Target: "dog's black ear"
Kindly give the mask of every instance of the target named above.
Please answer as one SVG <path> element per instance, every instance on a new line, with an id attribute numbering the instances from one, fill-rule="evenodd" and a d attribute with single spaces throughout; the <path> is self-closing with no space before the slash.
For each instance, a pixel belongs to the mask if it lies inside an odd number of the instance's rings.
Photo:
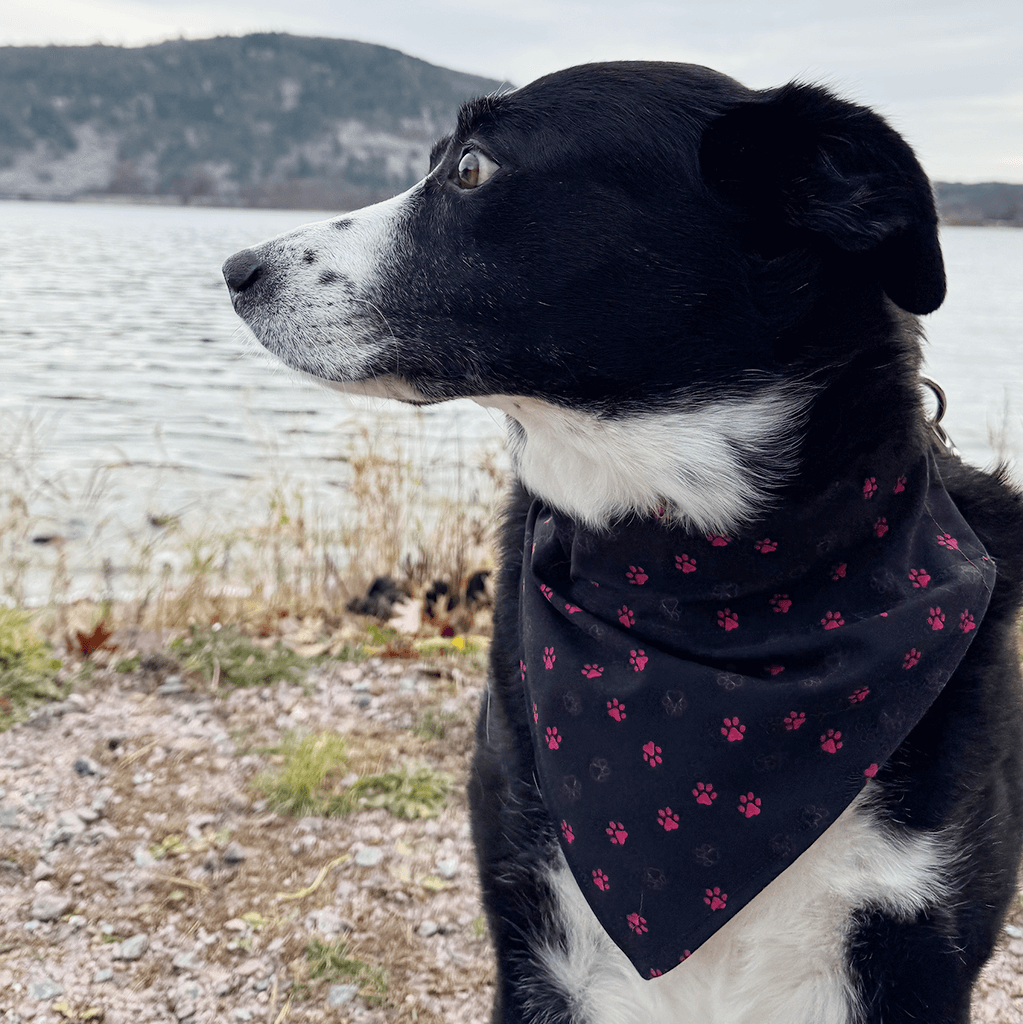
<path id="1" fill-rule="evenodd" d="M 945 296 L 945 275 L 937 233 L 937 216 L 931 185 L 907 143 L 879 116 L 865 108 L 838 99 L 822 88 L 795 83 L 760 93 L 753 100 L 720 116 L 707 127 L 701 145 L 701 165 L 706 181 L 740 206 L 759 238 L 767 241 L 775 230 L 784 236 L 805 232 L 824 237 L 843 251 L 868 255 L 883 290 L 898 306 L 914 314 L 925 314 L 937 309 Z"/>

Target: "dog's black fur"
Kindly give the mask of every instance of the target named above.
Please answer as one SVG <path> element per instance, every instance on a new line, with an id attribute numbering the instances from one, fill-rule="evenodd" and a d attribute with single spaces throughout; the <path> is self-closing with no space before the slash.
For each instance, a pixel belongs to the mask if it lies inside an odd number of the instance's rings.
<path id="1" fill-rule="evenodd" d="M 770 478 L 761 496 L 774 510 L 822 491 L 840 468 L 885 442 L 901 445 L 908 458 L 934 447 L 948 491 L 997 564 L 997 586 L 975 641 L 938 700 L 876 778 L 882 827 L 894 835 L 937 832 L 952 851 L 948 902 L 906 921 L 868 903 L 853 912 L 845 954 L 856 995 L 842 1024 L 966 1024 L 973 982 L 991 951 L 1015 885 L 1023 832 L 1023 737 L 1016 627 L 1023 573 L 1023 506 L 1005 473 L 973 470 L 936 446 L 921 401 L 918 315 L 939 307 L 945 288 L 932 189 L 908 147 L 879 116 L 804 84 L 754 93 L 716 72 L 684 65 L 623 63 L 572 68 L 507 95 L 475 100 L 462 110 L 456 132 L 435 147 L 430 175 L 406 200 L 385 265 L 366 289 L 329 267 L 310 288 L 338 298 L 331 329 L 313 328 L 301 344 L 272 325 L 296 316 L 295 264 L 320 265 L 322 249 L 297 240 L 239 254 L 224 267 L 237 307 L 266 345 L 297 367 L 342 384 L 384 378 L 403 382 L 406 400 L 425 403 L 453 397 L 521 396 L 609 422 L 691 408 L 723 397 L 738 402 L 771 381 L 804 398 L 795 460 L 765 454 L 759 473 Z M 505 1024 L 588 1024 L 563 988 L 537 977 L 536 951 L 566 946 L 547 871 L 558 847 L 553 823 L 539 798 L 519 670 L 518 608 L 524 517 L 532 494 L 518 482 L 505 523 L 489 690 L 482 711 L 469 793 L 484 896 L 499 963 L 495 1021 Z M 373 335 L 394 340 L 368 355 L 354 377 L 326 370 L 322 348 Z M 468 151 L 482 153 L 498 167 L 485 185 L 459 188 L 458 165 Z"/>

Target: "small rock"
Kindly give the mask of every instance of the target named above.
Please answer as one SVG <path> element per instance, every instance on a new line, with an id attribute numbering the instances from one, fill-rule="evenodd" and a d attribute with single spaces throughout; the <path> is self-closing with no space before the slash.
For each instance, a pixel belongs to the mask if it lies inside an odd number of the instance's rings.
<path id="1" fill-rule="evenodd" d="M 113 958 L 128 961 L 139 960 L 148 948 L 148 936 L 143 933 L 139 933 L 121 942 L 112 954 Z"/>
<path id="2" fill-rule="evenodd" d="M 454 858 L 445 858 L 447 859 L 438 860 L 436 865 L 438 873 L 442 878 L 449 880 L 455 878 L 460 867 L 459 861 Z"/>
<path id="3" fill-rule="evenodd" d="M 67 923 L 72 932 L 81 930 L 87 924 L 87 920 L 85 916 L 78 914 L 70 916 Z"/>
<path id="4" fill-rule="evenodd" d="M 265 966 L 258 958 L 250 958 L 237 966 L 235 970 L 238 975 L 244 977 L 249 977 L 257 974 L 261 975 L 265 973 Z"/>
<path id="5" fill-rule="evenodd" d="M 1004 931 L 1011 937 L 1015 939 L 1023 939 L 1023 930 L 1016 926 L 1010 924 L 1004 925 Z"/>
<path id="6" fill-rule="evenodd" d="M 338 935 L 343 932 L 354 930 L 351 922 L 344 918 L 332 907 L 324 907 L 313 911 L 306 915 L 305 922 L 307 928 L 311 931 L 317 932 L 329 937 Z"/>
<path id="7" fill-rule="evenodd" d="M 233 1015 L 235 1020 L 241 1022 L 247 1022 L 252 1020 L 254 1016 L 253 1012 L 244 1008 L 239 1008 L 235 1010 Z"/>
<path id="8" fill-rule="evenodd" d="M 37 881 L 48 879 L 52 877 L 54 873 L 53 867 L 44 860 L 39 860 L 34 868 L 32 872 L 32 880 Z"/>
<path id="9" fill-rule="evenodd" d="M 193 953 L 187 953 L 183 952 L 175 955 L 172 960 L 172 968 L 183 971 L 196 972 L 201 971 L 204 965 L 203 961 Z"/>
<path id="10" fill-rule="evenodd" d="M 30 915 L 33 920 L 40 921 L 50 921 L 55 920 L 67 912 L 72 907 L 72 899 L 58 893 L 43 892 L 31 903 Z"/>
<path id="11" fill-rule="evenodd" d="M 225 849 L 222 856 L 224 863 L 233 865 L 243 862 L 248 855 L 246 850 L 236 841 L 231 841 Z"/>
<path id="12" fill-rule="evenodd" d="M 249 927 L 246 922 L 238 918 L 233 918 L 224 923 L 225 930 L 236 932 L 243 932 L 247 931 Z"/>
<path id="13" fill-rule="evenodd" d="M 356 854 L 354 860 L 356 865 L 361 867 L 368 868 L 377 866 L 383 861 L 383 850 L 378 847 L 371 847 L 367 846 L 361 848 Z"/>
<path id="14" fill-rule="evenodd" d="M 43 975 L 32 980 L 29 985 L 29 992 L 32 998 L 39 1001 L 54 999 L 64 994 L 64 987 L 60 984 L 47 976 Z"/>
<path id="15" fill-rule="evenodd" d="M 165 696 L 183 693 L 187 689 L 182 680 L 182 676 L 175 674 L 171 674 L 166 677 L 162 683 L 158 685 L 156 692 L 161 696 Z"/>
<path id="16" fill-rule="evenodd" d="M 420 937 L 428 939 L 439 932 L 439 925 L 434 921 L 430 919 L 425 919 L 420 925 L 417 931 Z"/>
<path id="17" fill-rule="evenodd" d="M 87 824 L 91 824 L 98 820 L 100 816 L 100 812 L 96 808 L 89 806 L 83 806 L 74 808 L 74 814 L 83 822 Z"/>
<path id="18" fill-rule="evenodd" d="M 100 984 L 109 981 L 113 978 L 113 971 L 107 967 L 96 971 L 93 976 L 92 981 L 95 984 Z"/>
<path id="19" fill-rule="evenodd" d="M 352 984 L 335 984 L 330 986 L 327 997 L 327 1005 L 331 1007 L 338 1007 L 351 1002 L 355 999 L 359 991 L 359 986 Z"/>
<path id="20" fill-rule="evenodd" d="M 82 757 L 75 760 L 73 767 L 75 772 L 80 776 L 92 776 L 97 774 L 98 765 L 90 758 L 86 757 Z"/>

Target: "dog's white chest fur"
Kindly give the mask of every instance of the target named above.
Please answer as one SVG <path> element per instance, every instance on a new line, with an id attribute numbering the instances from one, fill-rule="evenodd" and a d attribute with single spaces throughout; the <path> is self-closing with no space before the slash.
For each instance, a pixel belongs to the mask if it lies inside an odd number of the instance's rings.
<path id="1" fill-rule="evenodd" d="M 589 1024 L 847 1024 L 854 1019 L 853 992 L 844 949 L 853 913 L 863 907 L 880 908 L 897 919 L 909 919 L 944 896 L 945 851 L 937 837 L 922 834 L 897 839 L 883 833 L 870 811 L 870 785 L 808 851 L 676 969 L 654 980 L 643 980 L 595 919 L 562 858 L 553 868 L 549 879 L 556 896 L 558 918 L 566 938 L 565 947 L 539 949 L 535 966 L 543 988 L 552 987 L 566 995 L 572 1018 Z M 538 1006 L 536 1024 L 547 1020 Z"/>

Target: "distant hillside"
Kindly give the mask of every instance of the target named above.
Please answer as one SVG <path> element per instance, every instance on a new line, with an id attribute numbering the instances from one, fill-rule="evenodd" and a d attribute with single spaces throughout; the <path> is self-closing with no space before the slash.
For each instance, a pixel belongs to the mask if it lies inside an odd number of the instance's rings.
<path id="1" fill-rule="evenodd" d="M 999 183 L 964 184 L 937 182 L 935 186 L 939 210 L 943 221 L 948 224 L 971 225 L 1000 225 L 1023 226 L 1023 185 Z"/>
<path id="2" fill-rule="evenodd" d="M 425 173 L 431 141 L 451 126 L 457 106 L 468 97 L 497 90 L 499 82 L 442 69 L 388 48 L 343 40 L 263 34 L 196 41 L 180 40 L 147 47 L 0 47 L 0 198 L 61 199 L 106 194 L 259 205 L 352 207 L 407 187 Z"/>
<path id="3" fill-rule="evenodd" d="M 424 175 L 431 143 L 452 125 L 457 106 L 468 97 L 497 90 L 501 82 L 443 69 L 385 47 L 344 40 L 260 34 L 193 41 L 180 40 L 147 47 L 0 47 L 0 198 L 54 199 L 129 197 L 139 200 L 291 207 L 353 208 L 401 190 Z M 1023 224 L 1023 185 L 936 183 L 942 220 L 956 224 Z"/>

